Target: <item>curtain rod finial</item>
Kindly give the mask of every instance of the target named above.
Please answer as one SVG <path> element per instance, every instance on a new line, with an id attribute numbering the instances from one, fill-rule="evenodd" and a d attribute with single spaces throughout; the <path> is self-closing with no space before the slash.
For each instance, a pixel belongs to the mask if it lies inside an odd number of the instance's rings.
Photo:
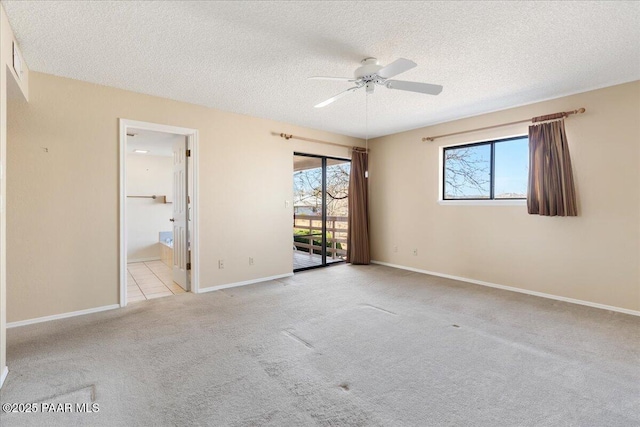
<path id="1" fill-rule="evenodd" d="M 579 114 L 583 113 L 587 110 L 584 108 L 579 108 L 577 111 Z"/>

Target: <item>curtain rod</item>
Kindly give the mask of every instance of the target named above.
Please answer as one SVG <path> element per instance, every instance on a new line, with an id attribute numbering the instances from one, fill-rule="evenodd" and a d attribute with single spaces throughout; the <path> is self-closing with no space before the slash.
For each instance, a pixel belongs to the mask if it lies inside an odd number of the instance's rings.
<path id="1" fill-rule="evenodd" d="M 349 148 L 348 146 L 336 143 L 330 142 L 309 138 L 297 136 L 290 134 L 280 133 L 276 133 L 272 132 L 272 135 L 279 136 L 287 140 L 292 139 L 296 139 L 311 142 L 318 143 L 335 146 L 345 148 Z M 363 148 L 354 146 L 353 145 L 352 150 L 357 151 L 367 151 Z"/>
<path id="2" fill-rule="evenodd" d="M 515 124 L 530 122 L 536 123 L 537 122 L 552 120 L 568 117 L 570 115 L 577 114 L 581 114 L 585 112 L 585 108 L 578 108 L 580 109 L 565 112 L 561 112 L 542 116 L 535 117 L 528 119 L 506 123 L 496 125 L 473 129 L 457 132 L 430 137 L 423 137 L 422 140 L 423 142 L 428 141 L 434 141 L 435 139 L 478 131 L 491 129 Z"/>

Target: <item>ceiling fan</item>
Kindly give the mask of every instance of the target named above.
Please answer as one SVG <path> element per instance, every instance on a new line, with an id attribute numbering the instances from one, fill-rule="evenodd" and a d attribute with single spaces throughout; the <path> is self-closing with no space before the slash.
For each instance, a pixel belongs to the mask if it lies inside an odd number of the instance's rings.
<path id="1" fill-rule="evenodd" d="M 367 94 L 373 93 L 376 85 L 384 86 L 390 89 L 409 91 L 433 95 L 437 95 L 442 91 L 443 87 L 439 85 L 398 80 L 390 80 L 390 78 L 407 71 L 417 66 L 416 63 L 408 59 L 400 58 L 385 66 L 381 66 L 376 58 L 369 57 L 360 61 L 363 65 L 356 69 L 354 73 L 354 78 L 331 77 L 317 76 L 311 77 L 308 79 L 323 80 L 344 81 L 353 83 L 356 85 L 316 105 L 315 108 L 320 108 L 328 105 L 340 98 L 365 86 Z"/>

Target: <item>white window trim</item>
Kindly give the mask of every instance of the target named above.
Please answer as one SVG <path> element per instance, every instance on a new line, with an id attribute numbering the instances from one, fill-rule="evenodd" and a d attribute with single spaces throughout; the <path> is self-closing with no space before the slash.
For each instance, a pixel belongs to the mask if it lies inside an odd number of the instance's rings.
<path id="1" fill-rule="evenodd" d="M 444 184 L 443 179 L 444 157 L 444 148 L 494 141 L 498 139 L 504 139 L 528 136 L 526 134 L 518 133 L 513 135 L 488 138 L 473 141 L 469 141 L 439 146 L 438 177 L 438 204 L 443 205 L 450 205 L 487 206 L 526 206 L 526 199 L 511 199 L 477 200 L 443 200 Z"/>
<path id="2" fill-rule="evenodd" d="M 441 205 L 457 205 L 480 206 L 526 206 L 527 202 L 525 199 L 499 199 L 497 200 L 440 200 L 437 202 Z"/>

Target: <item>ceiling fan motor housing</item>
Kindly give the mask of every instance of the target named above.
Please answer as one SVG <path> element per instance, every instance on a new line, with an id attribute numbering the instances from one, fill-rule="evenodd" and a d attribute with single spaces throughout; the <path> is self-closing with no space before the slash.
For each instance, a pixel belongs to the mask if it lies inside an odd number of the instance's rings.
<path id="1" fill-rule="evenodd" d="M 360 62 L 363 64 L 363 65 L 356 69 L 354 73 L 355 78 L 360 79 L 367 80 L 367 78 L 372 79 L 378 76 L 376 73 L 383 67 L 377 62 L 379 61 L 375 58 L 366 58 Z"/>
<path id="2" fill-rule="evenodd" d="M 365 87 L 366 88 L 366 92 L 370 94 L 374 92 L 375 84 L 381 84 L 380 78 L 376 73 L 383 67 L 379 64 L 377 58 L 370 57 L 362 60 L 361 62 L 363 65 L 356 69 L 354 73 L 355 78 L 360 80 Z"/>

